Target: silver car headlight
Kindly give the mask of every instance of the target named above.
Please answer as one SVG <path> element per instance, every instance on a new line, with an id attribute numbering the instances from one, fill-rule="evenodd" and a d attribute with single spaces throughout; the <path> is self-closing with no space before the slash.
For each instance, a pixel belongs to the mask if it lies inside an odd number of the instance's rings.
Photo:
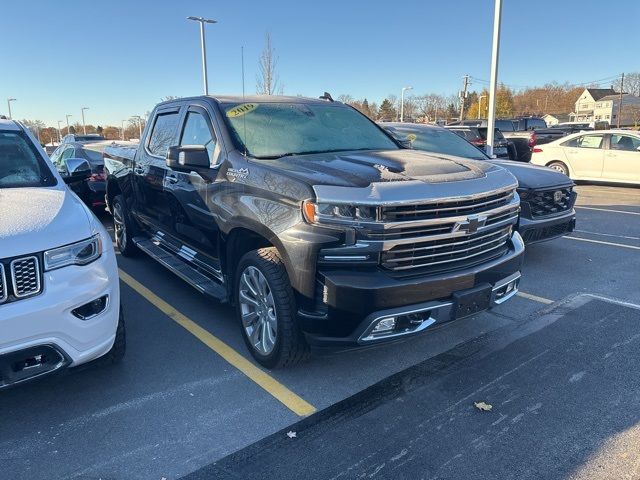
<path id="1" fill-rule="evenodd" d="M 61 247 L 49 250 L 44 252 L 44 270 L 47 271 L 56 269 L 71 265 L 86 265 L 98 259 L 102 253 L 102 241 L 99 234 L 88 239 L 75 243 Z"/>

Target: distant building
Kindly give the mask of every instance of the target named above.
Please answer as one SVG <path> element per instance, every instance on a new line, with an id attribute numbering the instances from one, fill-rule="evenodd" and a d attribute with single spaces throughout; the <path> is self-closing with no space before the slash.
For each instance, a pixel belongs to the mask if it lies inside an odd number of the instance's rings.
<path id="1" fill-rule="evenodd" d="M 620 100 L 620 94 L 612 89 L 598 89 L 586 88 L 575 103 L 575 112 L 570 114 L 573 121 L 593 122 L 598 121 L 607 122 L 611 125 L 617 125 L 618 121 L 618 107 Z M 625 92 L 622 96 L 622 117 L 620 123 L 621 126 L 630 126 L 636 124 L 637 111 L 640 110 L 640 97 Z"/>
<path id="2" fill-rule="evenodd" d="M 561 123 L 572 121 L 572 116 L 568 113 L 564 114 L 546 114 L 542 116 L 543 119 L 549 127 Z"/>

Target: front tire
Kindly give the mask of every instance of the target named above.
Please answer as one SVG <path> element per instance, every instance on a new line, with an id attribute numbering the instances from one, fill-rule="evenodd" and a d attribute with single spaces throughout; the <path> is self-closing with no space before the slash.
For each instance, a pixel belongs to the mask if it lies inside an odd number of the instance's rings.
<path id="1" fill-rule="evenodd" d="M 138 249 L 133 242 L 132 237 L 133 227 L 130 216 L 123 198 L 122 195 L 117 195 L 113 200 L 112 206 L 114 225 L 114 234 L 118 251 L 124 256 L 132 256 L 138 253 Z"/>
<path id="2" fill-rule="evenodd" d="M 567 166 L 563 162 L 557 161 L 553 161 L 549 163 L 546 166 L 553 169 L 568 176 L 569 176 L 569 170 Z"/>
<path id="3" fill-rule="evenodd" d="M 249 252 L 242 257 L 236 270 L 235 281 L 235 292 L 236 310 L 244 341 L 252 355 L 258 363 L 267 368 L 280 368 L 294 365 L 308 358 L 310 349 L 296 321 L 296 303 L 286 270 L 276 249 L 272 247 Z"/>

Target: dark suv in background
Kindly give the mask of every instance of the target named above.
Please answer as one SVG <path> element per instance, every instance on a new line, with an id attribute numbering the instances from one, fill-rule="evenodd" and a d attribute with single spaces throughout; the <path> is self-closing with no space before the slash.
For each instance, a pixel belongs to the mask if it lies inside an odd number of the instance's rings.
<path id="1" fill-rule="evenodd" d="M 479 148 L 486 153 L 488 127 L 468 126 L 449 126 L 445 127 L 466 140 L 473 145 Z M 516 149 L 514 144 L 506 139 L 500 130 L 496 127 L 495 132 L 495 145 L 492 153 L 497 156 L 495 157 L 515 160 L 517 155 Z"/>

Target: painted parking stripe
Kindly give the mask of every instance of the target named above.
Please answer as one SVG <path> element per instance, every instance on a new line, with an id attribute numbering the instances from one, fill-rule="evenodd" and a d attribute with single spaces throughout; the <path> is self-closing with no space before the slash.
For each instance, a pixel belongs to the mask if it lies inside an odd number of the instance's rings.
<path id="1" fill-rule="evenodd" d="M 602 233 L 575 229 L 573 233 L 580 233 L 592 235 L 611 237 L 626 239 L 633 240 L 640 240 L 640 237 L 629 236 L 612 234 Z"/>
<path id="2" fill-rule="evenodd" d="M 522 298 L 523 298 L 541 303 L 549 305 L 550 304 L 554 303 L 554 301 L 546 298 L 531 294 L 525 292 L 519 291 L 516 295 Z"/>
<path id="3" fill-rule="evenodd" d="M 582 209 L 598 211 L 609 212 L 624 214 L 627 214 L 640 216 L 640 212 L 633 212 L 622 210 L 608 209 L 591 207 L 581 206 L 575 206 L 575 208 Z"/>
<path id="4" fill-rule="evenodd" d="M 300 416 L 306 416 L 315 412 L 316 408 L 241 355 L 221 340 L 178 311 L 124 271 L 119 269 L 120 279 L 162 312 L 193 335 L 237 369 L 296 414 Z"/>
<path id="5" fill-rule="evenodd" d="M 591 243 L 607 245 L 612 246 L 624 248 L 636 250 L 640 250 L 640 247 L 636 246 L 629 245 L 611 242 L 589 239 L 571 236 L 565 236 L 560 238 L 572 240 L 587 242 Z"/>

